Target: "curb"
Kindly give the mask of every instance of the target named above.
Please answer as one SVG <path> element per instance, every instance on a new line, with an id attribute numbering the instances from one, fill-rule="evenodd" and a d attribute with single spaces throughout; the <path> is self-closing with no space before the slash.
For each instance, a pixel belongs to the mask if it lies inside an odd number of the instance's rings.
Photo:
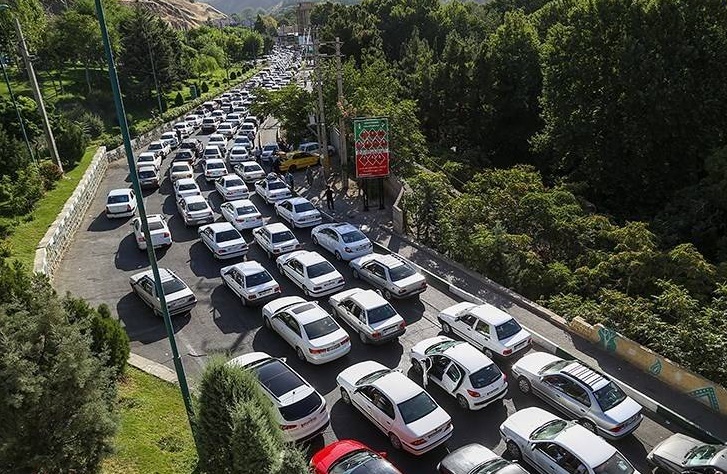
<path id="1" fill-rule="evenodd" d="M 163 365 L 133 353 L 131 353 L 128 360 L 128 364 L 146 373 L 173 384 L 177 384 L 177 380 L 176 373 L 171 369 Z"/>

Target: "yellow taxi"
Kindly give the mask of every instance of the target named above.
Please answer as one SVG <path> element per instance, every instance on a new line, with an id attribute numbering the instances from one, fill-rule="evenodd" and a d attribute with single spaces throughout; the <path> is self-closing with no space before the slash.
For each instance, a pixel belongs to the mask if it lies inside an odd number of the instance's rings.
<path id="1" fill-rule="evenodd" d="M 313 153 L 299 150 L 287 153 L 287 154 L 279 156 L 280 162 L 280 168 L 281 172 L 286 172 L 289 170 L 293 172 L 297 170 L 303 169 L 320 164 L 320 155 Z"/>

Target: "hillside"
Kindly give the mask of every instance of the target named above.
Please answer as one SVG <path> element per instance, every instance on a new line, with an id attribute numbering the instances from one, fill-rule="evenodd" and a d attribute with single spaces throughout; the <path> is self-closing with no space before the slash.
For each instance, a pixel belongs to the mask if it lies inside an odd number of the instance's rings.
<path id="1" fill-rule="evenodd" d="M 279 6 L 282 2 L 282 0 L 208 0 L 208 3 L 220 11 L 230 15 L 234 13 L 239 13 L 248 8 L 255 10 L 262 9 L 267 11 Z"/>
<path id="2" fill-rule="evenodd" d="M 141 4 L 170 23 L 174 28 L 186 29 L 201 25 L 210 20 L 214 21 L 226 18 L 226 15 L 213 6 L 203 2 L 192 2 L 188 0 L 121 0 L 123 3 L 132 4 Z"/>

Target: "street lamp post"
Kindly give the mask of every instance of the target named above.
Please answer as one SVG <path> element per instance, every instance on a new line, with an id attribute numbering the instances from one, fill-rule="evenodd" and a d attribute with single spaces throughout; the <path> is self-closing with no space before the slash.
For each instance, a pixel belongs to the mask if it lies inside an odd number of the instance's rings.
<path id="1" fill-rule="evenodd" d="M 35 157 L 30 144 L 25 127 L 24 122 L 20 108 L 13 93 L 10 81 L 6 70 L 4 58 L 0 56 L 0 65 L 6 84 L 8 88 L 9 95 L 14 106 L 20 126 L 21 130 L 29 155 L 34 162 L 36 162 Z"/>

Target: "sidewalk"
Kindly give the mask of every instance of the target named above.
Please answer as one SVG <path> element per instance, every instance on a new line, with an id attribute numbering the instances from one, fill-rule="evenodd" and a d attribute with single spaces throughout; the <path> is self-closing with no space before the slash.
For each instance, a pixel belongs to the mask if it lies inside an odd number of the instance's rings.
<path id="1" fill-rule="evenodd" d="M 684 394 L 676 391 L 659 380 L 650 376 L 628 363 L 606 352 L 577 336 L 562 330 L 551 323 L 524 308 L 514 305 L 512 300 L 490 290 L 481 276 L 457 263 L 449 260 L 403 236 L 393 233 L 391 221 L 391 202 L 386 202 L 384 210 L 378 210 L 378 202 L 371 203 L 369 212 L 362 211 L 362 200 L 355 182 L 350 181 L 348 194 L 342 195 L 339 177 L 334 176 L 334 212 L 326 210 L 325 189 L 321 170 L 316 170 L 313 187 L 308 188 L 306 183 L 298 187 L 299 194 L 307 198 L 335 220 L 344 221 L 361 226 L 370 238 L 392 251 L 401 255 L 433 274 L 478 297 L 515 315 L 522 324 L 549 339 L 569 354 L 610 374 L 722 440 L 727 440 L 727 418 L 715 412 Z M 685 431 L 670 421 L 665 413 L 662 422 L 672 430 Z"/>

